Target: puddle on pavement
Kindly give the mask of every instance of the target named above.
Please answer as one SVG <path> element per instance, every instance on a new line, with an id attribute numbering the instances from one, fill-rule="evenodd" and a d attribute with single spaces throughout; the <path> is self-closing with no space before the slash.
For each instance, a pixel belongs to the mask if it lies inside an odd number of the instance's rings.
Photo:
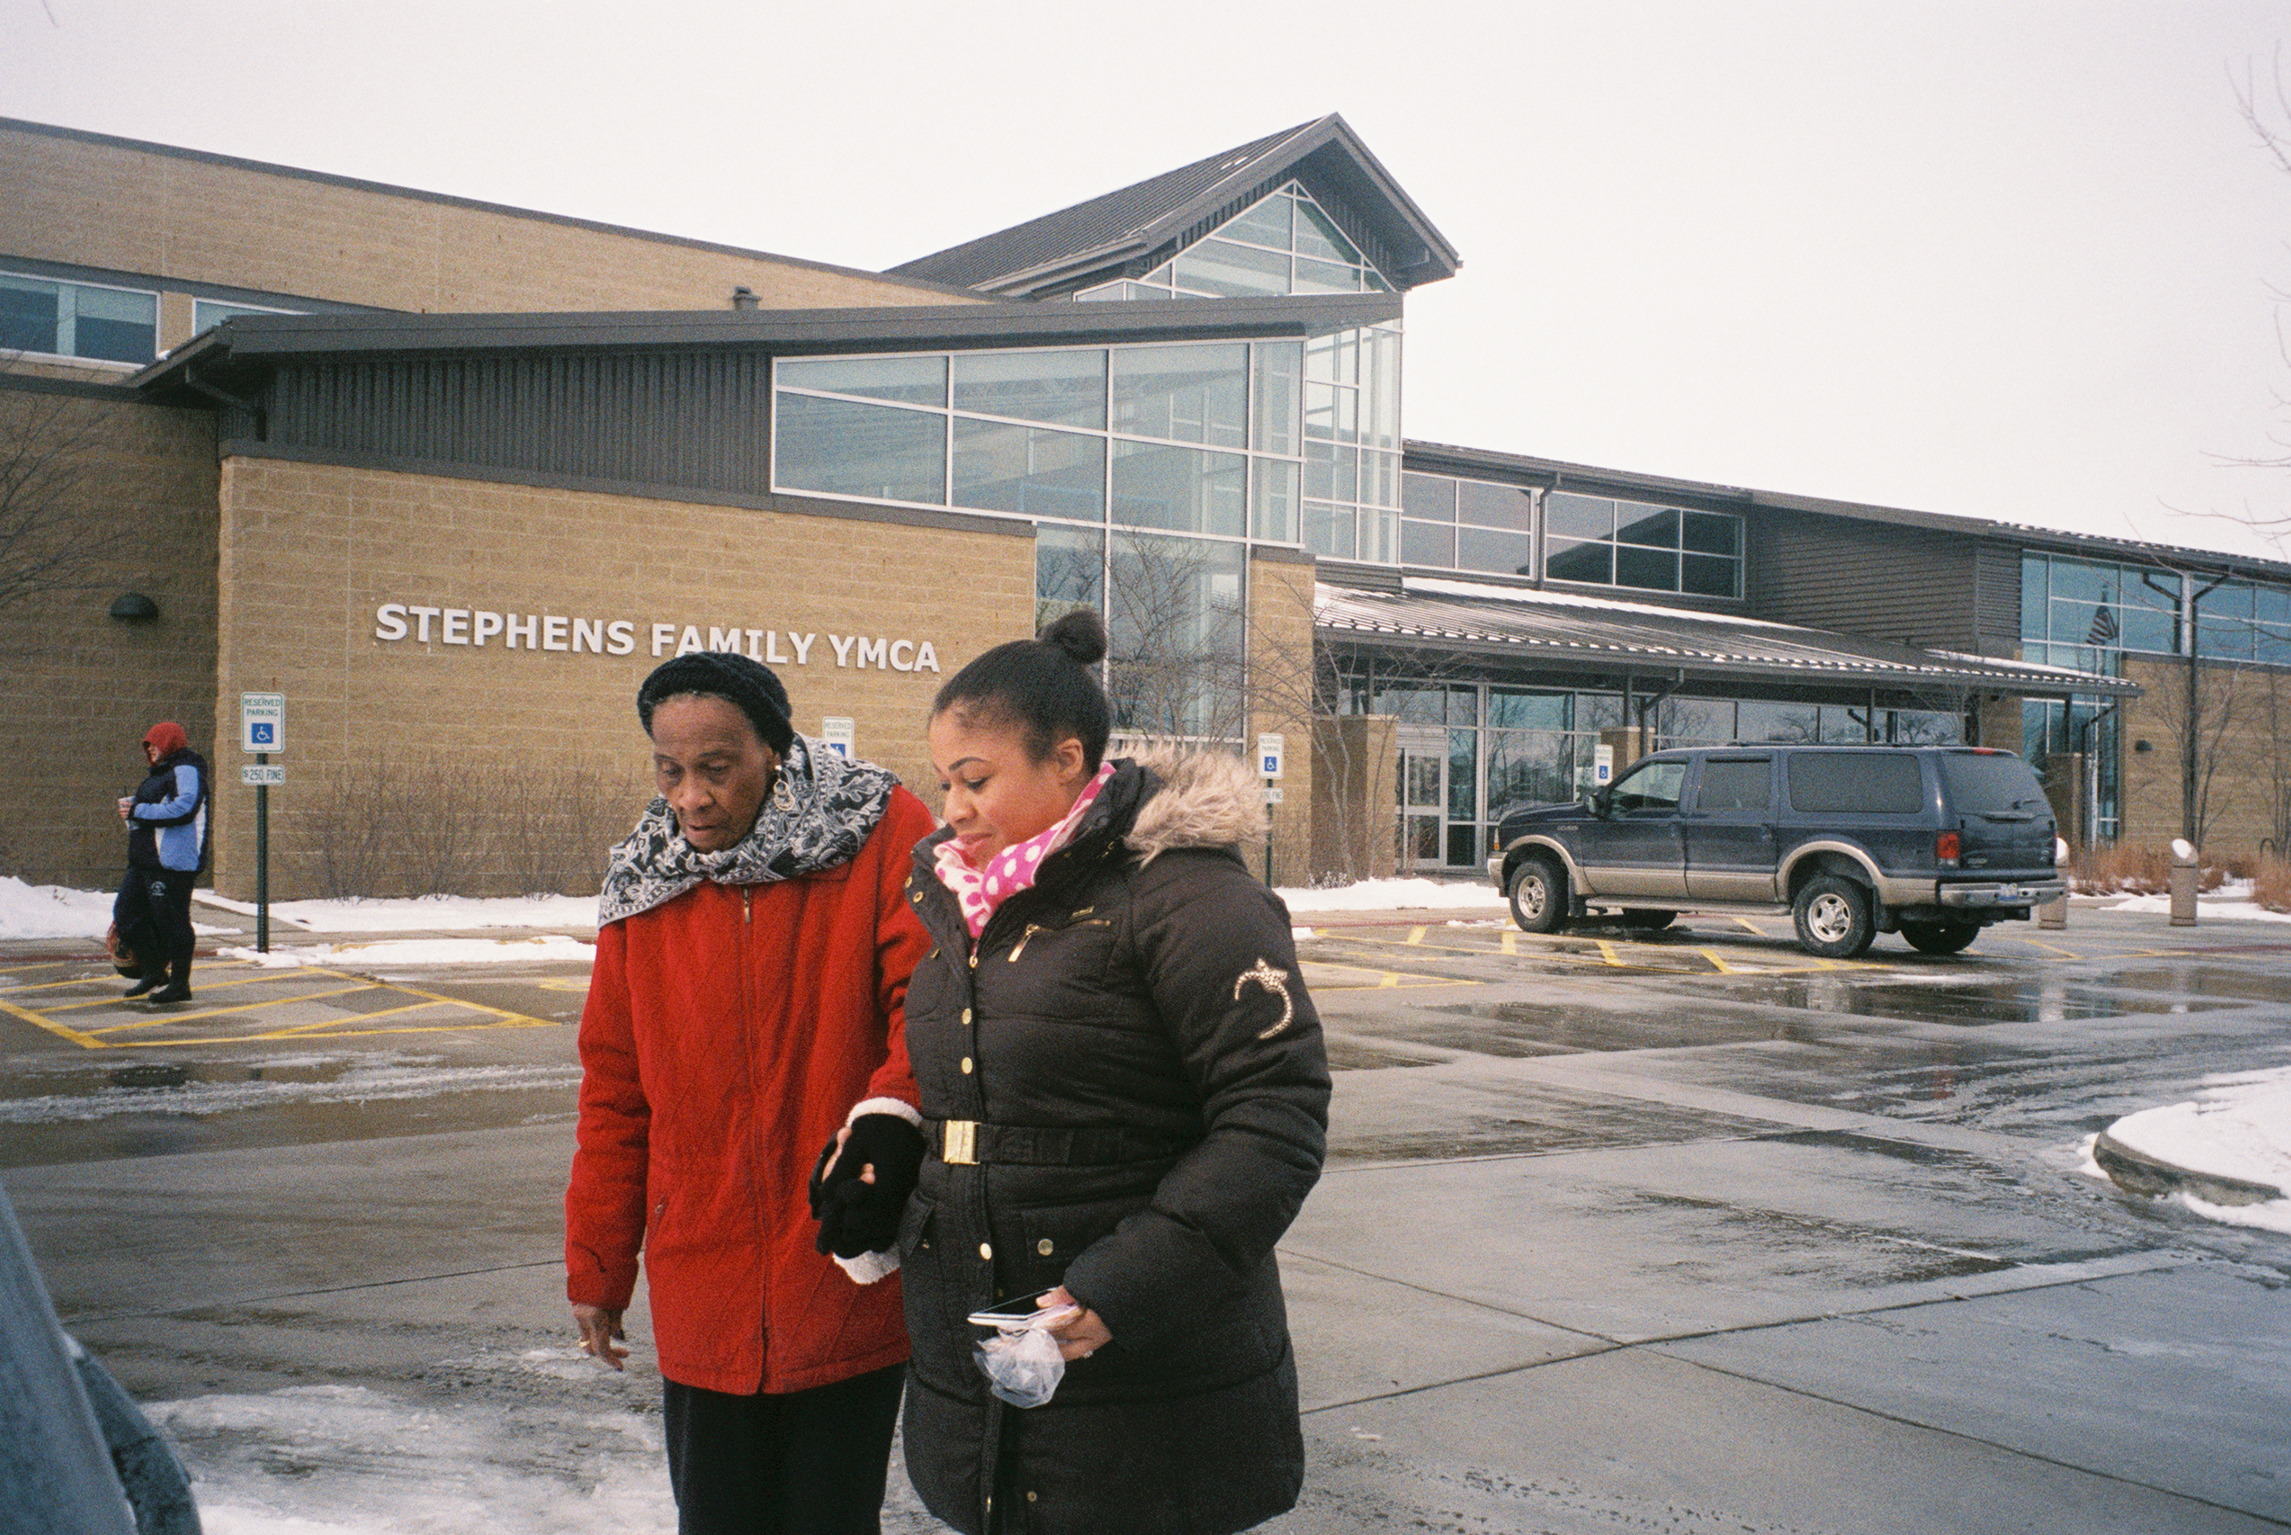
<path id="1" fill-rule="evenodd" d="M 1730 1266 L 1728 1252 L 1754 1251 L 1763 1263 L 1796 1279 L 1826 1282 L 1842 1289 L 1864 1289 L 1998 1272 L 2014 1267 L 2012 1260 L 1936 1243 L 1926 1238 L 1827 1218 L 1652 1191 L 1631 1191 L 1622 1200 L 1627 1208 L 1679 1217 L 1694 1229 L 1696 1255 L 1667 1269 L 1674 1277 L 1702 1268 L 1715 1275 Z"/>
<path id="2" fill-rule="evenodd" d="M 2107 985 L 2176 995 L 2185 994 L 2291 1005 L 2291 970 L 2264 975 L 2247 970 L 2200 963 L 2196 964 L 2162 966 L 2117 972 L 2107 977 Z"/>
<path id="3" fill-rule="evenodd" d="M 2012 1023 L 2064 1022 L 2136 1015 L 2175 1015 L 2212 1011 L 2230 1004 L 2183 996 L 2126 995 L 2115 990 L 2058 979 L 2006 981 L 1966 985 L 1909 982 L 1859 983 L 1844 977 L 1819 976 L 1779 978 L 1735 983 L 1726 988 L 1725 999 L 1833 1015 L 1883 1018 L 1972 1027 Z"/>
<path id="4" fill-rule="evenodd" d="M 1678 1144 L 1718 1139 L 1751 1140 L 1772 1126 L 1732 1116 L 1521 1083 L 1459 1082 L 1436 1098 L 1351 1101 L 1341 1093 L 1331 1112 L 1330 1157 L 1336 1161 L 1414 1161 L 1533 1155 L 1622 1147 Z"/>
<path id="5" fill-rule="evenodd" d="M 1413 1019 L 1378 1019 L 1378 1032 L 1408 1042 L 1507 1058 L 1522 1058 L 1561 1053 L 1663 1049 L 1760 1040 L 1798 1040 L 1807 1033 L 1796 1019 L 1749 1018 L 1729 1013 L 1667 1009 L 1645 1013 L 1524 1003 L 1452 1004 L 1423 1010 Z"/>
<path id="6" fill-rule="evenodd" d="M 1324 1040 L 1331 1071 L 1342 1071 L 1405 1067 L 1418 1067 L 1437 1064 L 1437 1057 L 1381 1049 L 1373 1045 L 1347 1039 L 1329 1037 Z"/>

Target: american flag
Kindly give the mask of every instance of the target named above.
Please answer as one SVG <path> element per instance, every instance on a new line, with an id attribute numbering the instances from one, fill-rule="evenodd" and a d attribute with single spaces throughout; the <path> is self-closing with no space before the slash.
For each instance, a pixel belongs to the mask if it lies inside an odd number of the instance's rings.
<path id="1" fill-rule="evenodd" d="M 2114 608 L 2103 601 L 2098 604 L 2085 642 L 2087 646 L 2102 647 L 2113 645 L 2119 637 L 2120 627 Z"/>

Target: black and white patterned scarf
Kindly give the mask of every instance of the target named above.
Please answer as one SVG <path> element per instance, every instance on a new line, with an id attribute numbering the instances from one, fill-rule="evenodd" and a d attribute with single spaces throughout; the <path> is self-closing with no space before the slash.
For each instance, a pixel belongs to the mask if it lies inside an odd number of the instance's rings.
<path id="1" fill-rule="evenodd" d="M 629 836 L 614 846 L 600 896 L 599 927 L 657 907 L 707 880 L 735 886 L 775 882 L 847 863 L 856 855 L 884 814 L 898 779 L 880 767 L 820 749 L 797 734 L 748 836 L 731 848 L 713 852 L 694 850 L 679 833 L 666 798 L 655 798 Z"/>

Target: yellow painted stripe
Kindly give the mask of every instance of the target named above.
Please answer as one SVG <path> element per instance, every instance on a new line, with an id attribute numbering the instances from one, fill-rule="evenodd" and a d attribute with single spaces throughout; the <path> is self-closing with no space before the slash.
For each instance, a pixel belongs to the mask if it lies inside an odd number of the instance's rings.
<path id="1" fill-rule="evenodd" d="M 1627 968 L 1626 964 L 1618 955 L 1615 944 L 1608 940 L 1594 940 L 1606 965 L 1619 968 Z"/>
<path id="2" fill-rule="evenodd" d="M 2066 959 L 2074 960 L 2083 959 L 2083 955 L 2040 940 L 2024 937 L 2017 941 L 2049 951 L 2053 954 Z"/>
<path id="3" fill-rule="evenodd" d="M 1423 926 L 1416 926 L 1411 928 L 1405 942 L 1409 946 L 1419 946 L 1423 944 L 1428 929 Z"/>
<path id="4" fill-rule="evenodd" d="M 1518 951 L 1516 942 L 1518 935 L 1517 930 L 1507 929 L 1500 933 L 1500 951 L 1507 956 L 1516 956 Z"/>
<path id="5" fill-rule="evenodd" d="M 316 993 L 300 993 L 290 996 L 214 1009 L 201 1009 L 185 1013 L 156 1014 L 133 1023 L 110 1025 L 88 1032 L 104 1035 L 166 1023 L 232 1015 L 368 990 L 381 989 L 380 984 L 369 982 Z"/>
<path id="6" fill-rule="evenodd" d="M 1731 919 L 1747 931 L 1755 935 L 1762 937 L 1766 936 L 1764 930 L 1751 922 L 1748 918 L 1737 915 Z"/>
<path id="7" fill-rule="evenodd" d="M 171 1046 L 248 1043 L 287 1039 L 339 1039 L 395 1034 L 414 1034 L 502 1028 L 553 1027 L 552 1021 L 505 1014 L 496 1022 L 408 1025 L 388 1028 L 343 1030 L 325 1034 L 297 1033 L 285 1029 L 272 1031 L 138 1041 L 135 1048 L 144 1049 Z M 364 1015 L 345 1015 L 345 1021 L 360 1021 Z M 122 1048 L 97 1042 L 98 1048 Z"/>
<path id="8" fill-rule="evenodd" d="M 40 1014 L 0 999 L 0 1010 L 28 1022 L 46 1031 L 86 1048 L 102 1048 L 102 1042 L 83 1032 L 52 1021 Z"/>
<path id="9" fill-rule="evenodd" d="M 238 980 L 217 982 L 202 980 L 197 989 L 202 993 L 231 990 L 269 983 L 285 984 L 300 979 L 352 979 L 337 972 L 301 969 L 272 976 L 259 976 Z M 128 1000 L 115 993 L 95 1000 L 62 1003 L 46 1009 L 52 1013 L 116 1005 Z"/>
<path id="10" fill-rule="evenodd" d="M 1712 949 L 1705 948 L 1697 951 L 1709 962 L 1717 973 L 1727 975 L 1741 973 Z"/>

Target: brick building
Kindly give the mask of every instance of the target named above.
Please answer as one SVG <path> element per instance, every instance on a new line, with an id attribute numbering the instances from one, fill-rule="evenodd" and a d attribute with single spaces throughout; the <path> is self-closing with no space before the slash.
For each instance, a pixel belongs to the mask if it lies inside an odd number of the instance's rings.
<path id="1" fill-rule="evenodd" d="M 110 798 L 140 771 L 134 743 L 154 718 L 180 718 L 219 766 L 215 881 L 230 894 L 252 887 L 252 792 L 235 783 L 239 694 L 287 696 L 287 784 L 273 795 L 274 893 L 576 887 L 648 792 L 632 691 L 662 656 L 736 645 L 781 671 L 805 733 L 840 732 L 930 796 L 922 720 L 936 686 L 972 655 L 1077 602 L 1101 606 L 1116 637 L 1107 675 L 1126 735 L 1288 746 L 1282 800 L 1270 810 L 1276 875 L 1476 867 L 1504 803 L 1575 794 L 1599 767 L 1657 744 L 1709 739 L 1983 740 L 2040 756 L 2083 833 L 2154 842 L 2180 829 L 2157 672 L 2197 644 L 2199 674 L 2243 703 L 2198 716 L 2198 744 L 2233 739 L 2206 781 L 2213 830 L 2237 844 L 2284 836 L 2264 684 L 2291 663 L 2291 566 L 1705 484 L 1402 438 L 1400 371 L 1406 293 L 1455 274 L 1459 256 L 1341 119 L 1328 117 L 879 274 L 34 124 L 0 121 L 0 430 L 68 520 L 67 578 L 0 606 L 7 667 L 0 861 L 31 877 L 101 885 L 120 861 Z"/>

